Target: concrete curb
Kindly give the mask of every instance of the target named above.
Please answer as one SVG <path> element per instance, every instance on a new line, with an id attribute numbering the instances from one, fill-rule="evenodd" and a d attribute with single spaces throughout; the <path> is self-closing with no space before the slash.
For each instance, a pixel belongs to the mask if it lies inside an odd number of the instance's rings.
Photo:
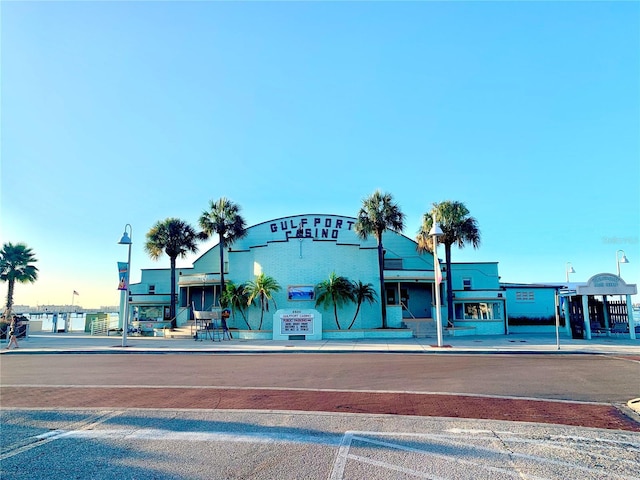
<path id="1" fill-rule="evenodd" d="M 627 402 L 627 406 L 632 410 L 637 413 L 640 414 L 640 398 L 637 398 L 630 400 Z"/>
<path id="2" fill-rule="evenodd" d="M 640 340 L 605 338 L 590 340 L 576 340 L 562 337 L 559 350 L 554 335 L 525 335 L 458 337 L 445 339 L 446 345 L 437 347 L 435 338 L 372 339 L 339 340 L 325 339 L 317 341 L 295 340 L 244 340 L 234 339 L 222 342 L 196 341 L 189 339 L 171 339 L 160 337 L 129 337 L 126 347 L 122 347 L 122 337 L 100 337 L 83 334 L 53 334 L 41 333 L 20 340 L 19 349 L 7 350 L 3 341 L 0 354 L 22 355 L 27 354 L 93 354 L 130 353 L 165 354 L 169 353 L 192 354 L 291 354 L 328 354 L 351 353 L 446 355 L 486 354 L 509 355 L 521 354 L 532 355 L 610 355 L 627 356 L 640 362 Z"/>
<path id="3" fill-rule="evenodd" d="M 164 349 L 117 347 L 106 347 L 95 349 L 80 349 L 46 348 L 33 349 L 23 348 L 0 352 L 0 355 L 8 354 L 15 355 L 83 354 L 107 355 L 112 354 L 162 354 L 221 355 L 262 355 L 285 354 L 376 354 L 439 355 L 600 355 L 631 356 L 636 354 L 631 353 L 571 350 L 562 351 L 528 350 L 476 350 L 454 349 L 440 350 L 436 349 L 428 350 L 386 349 L 388 350 L 364 349 L 274 349 L 269 350 L 255 349 L 210 349 L 204 348 L 198 349 L 168 348 Z"/>

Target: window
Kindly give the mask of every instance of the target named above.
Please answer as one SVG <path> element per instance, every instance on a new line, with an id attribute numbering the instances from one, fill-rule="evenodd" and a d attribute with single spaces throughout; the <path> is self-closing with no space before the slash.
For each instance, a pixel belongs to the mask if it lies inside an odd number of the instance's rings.
<path id="1" fill-rule="evenodd" d="M 396 305 L 396 289 L 394 288 L 386 288 L 386 293 L 387 299 L 386 301 L 387 305 Z"/>
<path id="2" fill-rule="evenodd" d="M 138 309 L 139 317 L 137 318 L 141 321 L 162 321 L 163 313 L 163 306 L 140 306 Z"/>
<path id="3" fill-rule="evenodd" d="M 535 301 L 534 291 L 516 291 L 516 301 L 523 302 L 531 302 Z"/>
<path id="4" fill-rule="evenodd" d="M 454 316 L 456 320 L 493 320 L 502 319 L 502 302 L 460 302 L 458 303 L 454 303 Z"/>
<path id="5" fill-rule="evenodd" d="M 470 290 L 472 289 L 472 285 L 471 278 L 463 278 L 463 289 L 466 290 Z"/>
<path id="6" fill-rule="evenodd" d="M 308 286 L 302 285 L 295 286 L 288 286 L 287 289 L 288 300 L 295 301 L 311 301 L 315 299 L 315 291 L 313 286 L 309 285 Z"/>
<path id="7" fill-rule="evenodd" d="M 155 294 L 155 285 L 149 285 L 148 292 L 150 294 Z"/>
<path id="8" fill-rule="evenodd" d="M 390 259 L 385 258 L 384 261 L 384 269 L 393 270 L 401 270 L 403 267 L 403 263 L 402 258 L 388 258 Z"/>

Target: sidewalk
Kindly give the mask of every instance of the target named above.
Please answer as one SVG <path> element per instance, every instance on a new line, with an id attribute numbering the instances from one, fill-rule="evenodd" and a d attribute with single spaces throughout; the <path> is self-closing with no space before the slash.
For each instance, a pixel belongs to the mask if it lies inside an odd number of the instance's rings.
<path id="1" fill-rule="evenodd" d="M 236 339 L 214 342 L 210 340 L 196 341 L 190 338 L 138 337 L 127 337 L 126 347 L 122 346 L 122 336 L 91 336 L 85 333 L 54 333 L 39 332 L 19 340 L 19 349 L 6 350 L 7 340 L 2 341 L 1 354 L 86 353 L 215 353 L 238 354 L 277 353 L 381 353 L 460 354 L 482 353 L 539 354 L 586 354 L 637 355 L 640 361 L 640 341 L 626 338 L 598 337 L 591 340 L 579 340 L 561 336 L 558 350 L 555 335 L 531 335 L 443 337 L 443 347 L 438 347 L 436 338 L 329 340 L 246 340 Z"/>

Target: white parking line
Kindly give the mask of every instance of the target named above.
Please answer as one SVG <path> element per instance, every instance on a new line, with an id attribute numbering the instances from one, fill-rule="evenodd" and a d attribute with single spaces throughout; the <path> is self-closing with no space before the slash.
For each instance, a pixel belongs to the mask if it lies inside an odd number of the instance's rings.
<path id="1" fill-rule="evenodd" d="M 34 448 L 39 447 L 63 437 L 69 433 L 69 430 L 55 430 L 39 435 L 29 437 L 19 444 L 9 445 L 0 456 L 0 461 L 30 450 Z M 96 426 L 109 420 L 110 419 L 123 413 L 123 411 L 105 411 L 92 415 L 83 421 L 71 423 L 70 427 L 79 429 L 74 431 L 79 432 L 94 428 Z"/>
<path id="2" fill-rule="evenodd" d="M 549 436 L 544 439 L 520 438 L 525 435 L 511 432 L 484 430 L 466 430 L 450 429 L 447 434 L 436 434 L 396 432 L 355 431 L 346 432 L 342 440 L 329 480 L 342 480 L 348 461 L 364 463 L 422 478 L 441 480 L 448 477 L 436 476 L 390 463 L 350 453 L 353 443 L 358 441 L 363 449 L 368 444 L 377 447 L 424 455 L 430 459 L 437 459 L 449 465 L 458 464 L 469 467 L 474 467 L 485 472 L 532 480 L 541 480 L 545 477 L 524 474 L 514 465 L 512 469 L 495 467 L 482 462 L 468 460 L 457 456 L 440 454 L 427 450 L 408 446 L 398 443 L 375 439 L 388 437 L 435 441 L 434 445 L 444 445 L 472 450 L 478 452 L 478 458 L 483 459 L 488 454 L 508 457 L 503 464 L 515 459 L 527 461 L 538 465 L 559 467 L 573 472 L 583 478 L 586 474 L 601 477 L 636 480 L 640 477 L 626 475 L 599 468 L 592 468 L 579 464 L 547 457 L 516 452 L 508 447 L 508 443 L 512 442 L 533 444 L 548 450 L 576 451 L 575 441 L 588 442 L 594 446 L 594 451 L 588 452 L 591 457 L 611 458 L 611 452 L 599 456 L 596 451 L 601 447 L 626 451 L 639 447 L 638 443 L 611 440 L 597 437 L 593 438 L 564 436 L 557 436 L 555 441 L 549 442 Z M 504 449 L 478 445 L 479 440 L 493 441 L 498 440 L 502 442 Z M 620 459 L 616 462 L 627 464 L 633 472 L 640 467 L 640 456 L 638 461 Z M 573 446 L 561 444 L 562 441 L 570 442 Z"/>

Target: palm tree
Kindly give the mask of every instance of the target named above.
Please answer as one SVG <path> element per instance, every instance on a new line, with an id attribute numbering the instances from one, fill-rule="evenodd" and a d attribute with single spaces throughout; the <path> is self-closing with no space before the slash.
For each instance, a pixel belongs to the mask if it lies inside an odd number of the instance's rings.
<path id="1" fill-rule="evenodd" d="M 225 246 L 229 247 L 238 239 L 242 238 L 246 235 L 245 220 L 239 213 L 241 209 L 239 205 L 236 204 L 224 197 L 215 202 L 210 200 L 209 211 L 203 212 L 199 220 L 199 224 L 203 231 L 205 238 L 207 238 L 215 233 L 219 235 L 220 265 L 220 289 L 221 295 L 225 291 L 224 268 L 224 250 Z"/>
<path id="2" fill-rule="evenodd" d="M 346 301 L 355 301 L 352 283 L 345 277 L 341 276 L 337 276 L 335 272 L 332 272 L 327 280 L 323 281 L 316 286 L 315 291 L 316 300 L 315 305 L 323 305 L 326 309 L 329 305 L 333 305 L 334 314 L 337 327 L 340 331 L 341 328 L 338 317 L 338 307 L 343 305 Z"/>
<path id="3" fill-rule="evenodd" d="M 8 322 L 11 318 L 11 314 L 15 284 L 16 281 L 20 283 L 33 283 L 37 280 L 38 272 L 38 268 L 33 265 L 37 260 L 33 251 L 23 243 L 13 244 L 9 242 L 4 244 L 0 252 L 0 281 L 8 281 L 8 290 L 6 302 L 6 309 L 3 315 Z"/>
<path id="4" fill-rule="evenodd" d="M 357 308 L 352 321 L 348 328 L 351 329 L 356 319 L 360 309 L 362 303 L 366 301 L 367 303 L 372 304 L 377 301 L 376 296 L 376 292 L 371 283 L 363 284 L 360 280 L 356 282 L 353 282 L 352 289 L 355 300 L 357 304 Z"/>
<path id="5" fill-rule="evenodd" d="M 162 221 L 158 221 L 149 231 L 146 235 L 147 240 L 145 244 L 145 249 L 149 255 L 154 260 L 158 260 L 162 255 L 164 251 L 170 259 L 171 273 L 171 301 L 170 306 L 171 328 L 176 328 L 176 261 L 177 257 L 186 258 L 187 254 L 198 252 L 197 241 L 203 239 L 190 224 L 177 218 L 168 218 Z"/>
<path id="6" fill-rule="evenodd" d="M 447 295 L 448 324 L 452 324 L 453 316 L 453 298 L 451 268 L 451 248 L 454 244 L 461 248 L 470 243 L 476 250 L 480 244 L 480 233 L 476 218 L 469 216 L 470 212 L 462 202 L 454 201 L 444 201 L 440 203 L 434 203 L 430 212 L 424 214 L 422 225 L 416 238 L 419 253 L 427 251 L 433 253 L 433 240 L 429 233 L 433 224 L 434 215 L 444 234 L 438 238 L 438 243 L 444 244 L 445 248 Z"/>
<path id="7" fill-rule="evenodd" d="M 236 310 L 240 312 L 245 323 L 250 331 L 251 327 L 244 312 L 248 304 L 249 294 L 247 291 L 247 285 L 244 284 L 236 285 L 232 282 L 228 282 L 226 285 L 225 290 L 221 296 L 220 302 L 223 307 L 231 306 L 233 315 L 235 321 L 235 314 Z"/>
<path id="8" fill-rule="evenodd" d="M 281 287 L 274 278 L 273 278 L 262 273 L 256 277 L 255 281 L 249 281 L 247 284 L 246 290 L 248 294 L 247 305 L 252 305 L 257 298 L 259 302 L 261 310 L 260 324 L 258 330 L 262 330 L 264 312 L 269 310 L 269 301 L 273 300 L 275 307 L 278 308 L 273 297 L 273 293 L 280 291 Z"/>
<path id="9" fill-rule="evenodd" d="M 362 207 L 359 212 L 354 228 L 359 237 L 365 239 L 370 235 L 374 235 L 377 241 L 380 286 L 382 323 L 382 328 L 387 328 L 386 319 L 386 300 L 384 280 L 384 253 L 382 239 L 383 233 L 387 230 L 402 231 L 404 227 L 404 215 L 397 204 L 393 202 L 392 195 L 376 190 L 372 195 L 364 199 Z"/>

